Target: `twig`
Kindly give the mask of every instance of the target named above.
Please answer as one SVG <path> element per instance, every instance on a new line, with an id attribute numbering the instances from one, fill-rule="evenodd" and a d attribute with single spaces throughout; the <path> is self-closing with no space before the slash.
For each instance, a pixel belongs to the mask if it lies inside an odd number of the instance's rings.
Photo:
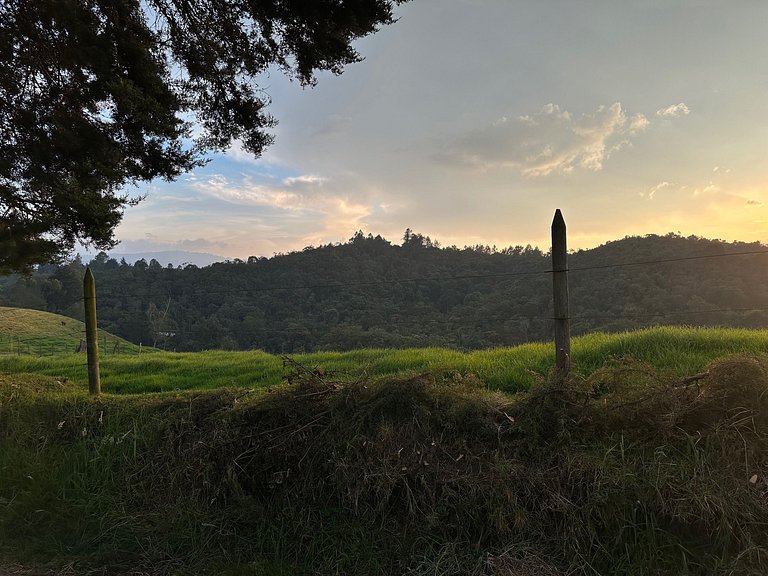
<path id="1" fill-rule="evenodd" d="M 687 377 L 681 380 L 681 384 L 685 386 L 703 379 L 709 376 L 709 370 L 701 373 Z"/>

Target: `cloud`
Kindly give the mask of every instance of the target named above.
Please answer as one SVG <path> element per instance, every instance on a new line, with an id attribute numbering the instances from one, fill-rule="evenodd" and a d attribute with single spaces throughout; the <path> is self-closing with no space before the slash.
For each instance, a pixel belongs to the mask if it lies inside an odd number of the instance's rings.
<path id="1" fill-rule="evenodd" d="M 755 200 L 751 199 L 747 199 L 745 203 L 749 206 L 758 206 L 762 205 L 762 202 Z"/>
<path id="2" fill-rule="evenodd" d="M 257 184 L 253 184 L 249 177 L 245 177 L 241 183 L 236 183 L 226 176 L 220 173 L 192 183 L 192 187 L 197 191 L 208 196 L 224 202 L 243 205 L 269 206 L 287 210 L 300 208 L 302 203 L 301 198 L 298 194 L 290 191 L 287 186 L 283 188 Z"/>
<path id="3" fill-rule="evenodd" d="M 651 188 L 647 195 L 648 199 L 652 200 L 657 192 L 661 190 L 675 185 L 670 182 L 666 181 L 662 181 L 657 184 Z"/>
<path id="4" fill-rule="evenodd" d="M 356 201 L 349 196 L 326 188 L 329 179 L 320 176 L 309 175 L 286 177 L 277 185 L 255 183 L 250 176 L 244 176 L 238 183 L 222 175 L 214 175 L 205 180 L 192 183 L 195 189 L 218 200 L 247 207 L 263 207 L 278 210 L 284 215 L 323 223 L 322 229 L 310 238 L 317 243 L 334 239 L 351 236 L 356 230 L 368 228 L 364 220 L 373 213 L 373 208 L 366 203 Z"/>
<path id="5" fill-rule="evenodd" d="M 317 186 L 321 186 L 326 182 L 326 178 L 309 174 L 307 175 L 302 175 L 294 177 L 287 177 L 283 179 L 283 183 L 286 187 L 293 188 L 312 188 Z"/>
<path id="6" fill-rule="evenodd" d="M 703 195 L 709 195 L 716 194 L 721 192 L 721 188 L 717 185 L 710 181 L 707 185 L 702 186 L 694 188 L 692 195 L 696 197 Z"/>
<path id="7" fill-rule="evenodd" d="M 690 114 L 690 110 L 685 103 L 679 103 L 677 104 L 671 105 L 665 108 L 659 109 L 656 113 L 657 116 L 664 118 L 677 117 Z"/>
<path id="8" fill-rule="evenodd" d="M 663 190 L 667 190 L 675 192 L 678 196 L 684 194 L 684 198 L 695 198 L 706 197 L 711 199 L 716 197 L 733 199 L 736 198 L 743 198 L 742 195 L 736 194 L 728 187 L 724 188 L 717 184 L 711 180 L 704 182 L 700 180 L 697 182 L 691 181 L 684 183 L 665 181 L 660 181 L 646 192 L 640 192 L 640 196 L 653 200 L 657 193 Z M 752 200 L 747 200 L 745 204 L 752 205 L 758 205 L 762 203 Z"/>
<path id="9" fill-rule="evenodd" d="M 209 253 L 224 250 L 228 250 L 231 246 L 225 242 L 216 242 L 206 239 L 201 238 L 193 239 L 183 239 L 169 240 L 152 233 L 145 233 L 143 238 L 137 239 L 129 239 L 121 241 L 115 253 L 120 253 L 162 251 L 183 251 Z"/>
<path id="10" fill-rule="evenodd" d="M 321 123 L 312 133 L 312 137 L 324 137 L 341 133 L 351 124 L 353 120 L 351 116 L 344 114 L 335 113 L 328 116 L 325 122 Z"/>
<path id="11" fill-rule="evenodd" d="M 619 102 L 607 106 L 600 106 L 595 112 L 575 117 L 555 104 L 548 104 L 535 114 L 511 118 L 503 117 L 485 128 L 468 134 L 456 140 L 440 155 L 443 160 L 485 170 L 493 168 L 510 167 L 529 177 L 545 176 L 554 173 L 569 173 L 578 168 L 595 172 L 602 170 L 604 164 L 611 154 L 629 144 L 632 139 L 647 128 L 649 122 L 643 114 L 628 115 Z"/>

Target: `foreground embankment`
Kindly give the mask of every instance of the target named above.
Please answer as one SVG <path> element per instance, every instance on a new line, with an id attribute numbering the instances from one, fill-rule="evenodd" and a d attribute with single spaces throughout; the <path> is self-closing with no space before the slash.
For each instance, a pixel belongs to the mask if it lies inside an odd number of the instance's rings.
<path id="1" fill-rule="evenodd" d="M 45 375 L 11 374 L 0 377 L 0 557 L 7 563 L 69 569 L 75 573 L 281 575 L 308 574 L 519 575 L 610 574 L 614 575 L 703 574 L 763 575 L 768 570 L 768 365 L 762 356 L 742 355 L 716 360 L 686 374 L 622 356 L 564 380 L 542 377 L 526 392 L 495 391 L 474 371 L 437 368 L 419 373 L 374 376 L 291 363 L 288 384 L 271 389 L 255 386 L 158 394 L 87 397 L 82 382 Z"/>

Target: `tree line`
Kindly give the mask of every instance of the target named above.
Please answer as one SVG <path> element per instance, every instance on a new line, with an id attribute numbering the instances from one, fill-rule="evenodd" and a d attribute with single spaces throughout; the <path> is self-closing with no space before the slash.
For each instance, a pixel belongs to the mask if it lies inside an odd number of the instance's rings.
<path id="1" fill-rule="evenodd" d="M 536 247 L 444 246 L 408 229 L 401 245 L 360 231 L 345 243 L 314 247 L 270 258 L 254 257 L 204 267 L 163 265 L 157 261 L 119 262 L 101 253 L 89 263 L 97 279 L 99 326 L 136 343 L 177 351 L 261 349 L 276 353 L 380 347 L 444 346 L 464 350 L 503 346 L 552 339 L 551 266 L 549 255 Z M 737 255 L 732 253 L 768 250 L 759 243 L 728 242 L 672 234 L 625 238 L 588 250 L 575 251 L 569 256 L 572 332 L 618 331 L 662 324 L 674 324 L 757 328 L 768 326 L 768 254 Z M 82 319 L 83 262 L 77 258 L 65 264 L 40 266 L 30 275 L 11 275 L 0 278 L 0 305 L 41 309 Z M 733 254 L 719 258 L 700 257 Z"/>

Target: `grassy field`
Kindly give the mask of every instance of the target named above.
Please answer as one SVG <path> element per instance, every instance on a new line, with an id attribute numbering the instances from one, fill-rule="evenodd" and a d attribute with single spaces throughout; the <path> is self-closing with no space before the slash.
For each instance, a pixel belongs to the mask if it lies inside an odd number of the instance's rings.
<path id="1" fill-rule="evenodd" d="M 68 355 L 74 353 L 81 340 L 85 338 L 85 325 L 81 321 L 47 312 L 20 308 L 0 307 L 0 355 Z M 104 355 L 119 351 L 125 354 L 138 354 L 139 347 L 123 339 L 101 330 L 99 337 L 100 345 Z"/>
<path id="2" fill-rule="evenodd" d="M 446 372 L 473 373 L 490 389 L 514 392 L 524 390 L 546 377 L 554 364 L 553 345 L 546 343 L 463 353 L 451 350 L 431 348 L 394 350 L 377 349 L 290 355 L 291 359 L 309 368 L 320 367 L 326 371 L 342 371 L 353 377 L 404 377 L 424 372 Z M 104 354 L 101 359 L 102 389 L 105 393 L 126 394 L 188 390 L 209 390 L 224 387 L 269 388 L 279 385 L 286 373 L 281 357 L 258 351 L 235 352 L 211 351 L 196 353 L 174 353 L 155 351 L 151 353 Z M 572 346 L 573 368 L 582 375 L 589 376 L 609 359 L 631 358 L 677 375 L 683 375 L 700 371 L 712 360 L 733 354 L 763 355 L 768 351 L 768 332 L 731 329 L 706 329 L 665 327 L 620 334 L 592 334 L 574 339 Z M 85 354 L 66 354 L 38 357 L 28 355 L 0 354 L 0 372 L 42 374 L 74 381 L 85 386 L 87 379 Z"/>
<path id="3" fill-rule="evenodd" d="M 84 355 L 0 355 L 0 572 L 45 574 L 260 575 L 565 576 L 570 574 L 765 576 L 768 563 L 768 334 L 758 331 L 661 328 L 623 334 L 593 334 L 573 341 L 574 374 L 564 381 L 552 374 L 552 345 L 539 344 L 469 353 L 437 349 L 381 350 L 295 355 L 288 361 L 262 352 L 163 353 L 105 356 L 102 364 L 103 396 L 88 398 Z"/>

